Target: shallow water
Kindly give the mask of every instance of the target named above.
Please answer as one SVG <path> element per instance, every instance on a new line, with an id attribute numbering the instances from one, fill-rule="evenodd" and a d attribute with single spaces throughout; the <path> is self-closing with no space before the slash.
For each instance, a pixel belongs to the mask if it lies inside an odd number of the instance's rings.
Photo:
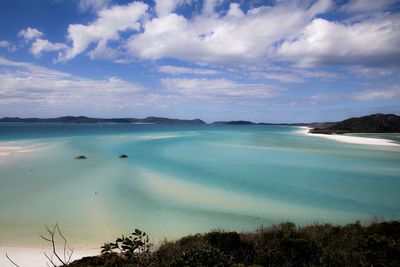
<path id="1" fill-rule="evenodd" d="M 38 234 L 43 232 L 45 224 L 51 225 L 58 222 L 71 244 L 76 247 L 98 247 L 107 241 L 112 241 L 122 233 L 128 233 L 136 227 L 145 230 L 156 241 L 166 238 L 173 239 L 189 234 L 217 229 L 244 231 L 289 220 L 301 225 L 319 222 L 343 224 L 357 220 L 368 222 L 373 216 L 400 219 L 400 149 L 396 147 L 348 144 L 322 138 L 297 134 L 297 127 L 257 126 L 166 125 L 96 124 L 56 124 L 2 123 L 0 127 L 0 147 L 8 147 L 7 156 L 0 156 L 0 244 L 33 245 L 44 244 Z M 397 135 L 370 136 L 374 138 L 385 137 L 399 142 Z M 87 160 L 74 160 L 75 155 L 87 155 Z M 118 154 L 130 155 L 125 159 L 117 159 Z"/>

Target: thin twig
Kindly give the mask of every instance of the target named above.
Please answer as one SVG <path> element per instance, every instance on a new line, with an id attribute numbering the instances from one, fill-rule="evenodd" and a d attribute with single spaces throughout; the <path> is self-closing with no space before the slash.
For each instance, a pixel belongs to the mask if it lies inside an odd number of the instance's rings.
<path id="1" fill-rule="evenodd" d="M 48 254 L 44 252 L 45 257 L 47 258 L 54 267 L 58 267 L 57 266 L 53 261 L 52 256 L 51 258 L 47 255 Z"/>
<path id="2" fill-rule="evenodd" d="M 62 238 L 64 241 L 63 253 L 64 257 L 64 262 L 66 259 L 66 246 L 67 242 L 65 238 L 62 234 L 59 227 L 58 223 L 57 222 L 55 226 L 57 229 L 59 234 Z"/>
<path id="3" fill-rule="evenodd" d="M 11 259 L 8 255 L 9 254 L 5 253 L 8 260 L 13 264 L 18 267 L 20 266 L 18 265 L 12 260 Z"/>
<path id="4" fill-rule="evenodd" d="M 63 266 L 66 266 L 67 265 L 59 256 L 56 251 L 56 247 L 54 235 L 55 235 L 57 229 L 59 233 L 64 240 L 64 241 L 66 245 L 66 240 L 61 233 L 60 229 L 59 228 L 57 223 L 53 228 L 51 231 L 47 225 L 45 225 L 46 230 L 50 237 L 50 238 L 45 237 L 42 235 L 40 235 L 43 239 L 47 241 L 52 243 L 52 248 L 53 252 L 50 257 L 45 253 L 44 253 L 46 257 L 50 262 L 52 265 L 56 267 L 56 265 L 53 260 L 53 256 L 54 256 L 61 262 Z M 64 261 L 66 257 L 65 256 L 65 247 L 64 250 Z"/>
<path id="5" fill-rule="evenodd" d="M 69 248 L 70 252 L 68 255 L 68 258 L 67 263 L 70 263 L 72 255 L 73 255 L 74 249 L 73 248 Z"/>

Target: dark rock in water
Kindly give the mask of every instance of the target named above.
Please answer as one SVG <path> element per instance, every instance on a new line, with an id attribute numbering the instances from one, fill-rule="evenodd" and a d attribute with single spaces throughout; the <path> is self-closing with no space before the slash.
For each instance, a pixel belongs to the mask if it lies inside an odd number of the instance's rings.
<path id="1" fill-rule="evenodd" d="M 118 158 L 127 158 L 129 156 L 122 154 L 124 155 L 119 155 Z"/>

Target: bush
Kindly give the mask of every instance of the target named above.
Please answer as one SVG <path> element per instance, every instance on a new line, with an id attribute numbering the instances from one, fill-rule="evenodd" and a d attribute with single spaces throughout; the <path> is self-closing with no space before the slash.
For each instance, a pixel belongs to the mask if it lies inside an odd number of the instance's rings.
<path id="1" fill-rule="evenodd" d="M 218 267 L 229 266 L 227 261 L 227 257 L 223 253 L 217 249 L 213 248 L 197 248 L 191 249 L 186 251 L 178 258 L 171 263 L 170 267 L 181 267 L 185 266 L 192 267 L 212 267 L 216 266 Z"/>
<path id="2" fill-rule="evenodd" d="M 128 237 L 123 236 L 114 243 L 105 243 L 102 255 L 95 257 L 86 257 L 67 266 L 84 266 L 178 266 L 234 266 L 238 267 L 263 266 L 400 266 L 400 221 L 391 222 L 375 223 L 368 226 L 363 226 L 358 222 L 342 226 L 333 226 L 329 224 L 307 226 L 298 228 L 294 223 L 288 222 L 262 229 L 252 233 L 242 233 L 215 231 L 204 234 L 191 235 L 172 242 L 165 241 L 157 250 L 151 252 L 148 237 L 144 232 L 137 230 Z"/>

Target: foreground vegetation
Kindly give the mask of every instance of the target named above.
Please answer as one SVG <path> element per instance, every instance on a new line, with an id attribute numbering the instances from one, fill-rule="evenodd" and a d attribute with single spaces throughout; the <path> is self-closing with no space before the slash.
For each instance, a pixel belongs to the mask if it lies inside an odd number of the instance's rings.
<path id="1" fill-rule="evenodd" d="M 288 222 L 268 228 L 263 228 L 251 233 L 244 233 L 215 231 L 204 234 L 198 234 L 184 237 L 176 241 L 165 241 L 156 249 L 152 248 L 148 235 L 137 229 L 129 236 L 123 236 L 114 242 L 104 244 L 101 256 L 86 257 L 67 265 L 71 267 L 86 266 L 374 266 L 400 266 L 400 221 L 394 221 L 390 222 L 372 223 L 368 226 L 363 226 L 358 222 L 344 226 L 333 226 L 329 224 L 296 227 L 294 223 Z"/>

